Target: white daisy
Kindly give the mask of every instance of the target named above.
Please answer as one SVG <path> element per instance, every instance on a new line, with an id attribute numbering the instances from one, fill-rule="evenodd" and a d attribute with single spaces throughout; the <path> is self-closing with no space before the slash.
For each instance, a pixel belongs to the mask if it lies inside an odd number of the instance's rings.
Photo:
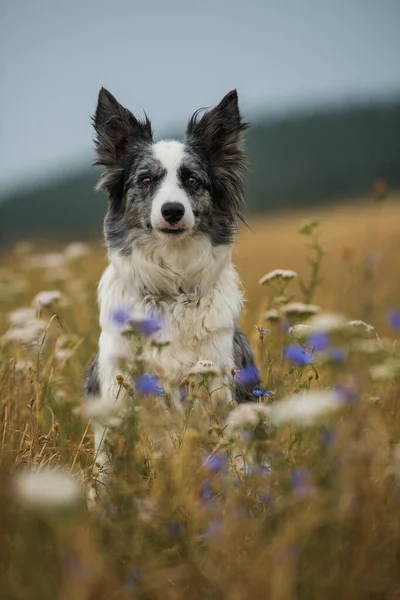
<path id="1" fill-rule="evenodd" d="M 294 270 L 275 269 L 262 277 L 259 281 L 259 285 L 263 285 L 267 284 L 272 281 L 281 279 L 284 280 L 290 280 L 296 277 L 297 273 Z"/>
<path id="2" fill-rule="evenodd" d="M 62 508 L 74 505 L 81 499 L 81 491 L 80 486 L 75 478 L 71 475 L 60 470 L 52 470 L 47 468 L 39 471 L 22 471 L 16 474 L 14 478 L 14 489 L 19 500 L 36 507 L 57 508 Z"/>
<path id="3" fill-rule="evenodd" d="M 343 404 L 341 398 L 338 393 L 332 390 L 309 392 L 289 396 L 273 404 L 270 408 L 271 421 L 278 426 L 284 423 L 292 421 L 299 425 L 311 425 L 320 418 L 326 414 L 339 410 Z"/>
<path id="4" fill-rule="evenodd" d="M 42 308 L 49 308 L 53 305 L 59 302 L 63 297 L 62 293 L 57 290 L 46 290 L 38 293 L 31 304 L 37 309 Z"/>
<path id="5" fill-rule="evenodd" d="M 15 310 L 8 314 L 8 321 L 10 325 L 19 327 L 25 325 L 29 321 L 35 319 L 36 314 L 36 310 L 31 307 L 20 308 Z"/>

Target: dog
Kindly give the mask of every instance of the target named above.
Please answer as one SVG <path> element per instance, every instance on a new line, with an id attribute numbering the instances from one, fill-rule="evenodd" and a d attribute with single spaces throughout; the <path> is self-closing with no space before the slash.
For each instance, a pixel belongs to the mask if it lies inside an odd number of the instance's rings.
<path id="1" fill-rule="evenodd" d="M 98 290 L 101 332 L 98 353 L 87 372 L 85 389 L 87 400 L 114 403 L 117 395 L 116 378 L 119 372 L 115 357 L 122 357 L 129 362 L 136 360 L 128 337 L 122 335 L 110 316 L 122 306 L 142 315 L 157 314 L 162 321 L 162 336 L 167 336 L 168 343 L 150 347 L 145 357 L 146 371 L 180 386 L 191 368 L 202 360 L 209 361 L 231 378 L 236 369 L 252 373 L 250 388 L 259 385 L 260 379 L 247 338 L 238 326 L 243 300 L 239 279 L 232 261 L 232 248 L 240 222 L 244 222 L 245 203 L 242 179 L 246 167 L 242 136 L 248 125 L 242 120 L 236 90 L 231 91 L 211 110 L 195 112 L 189 121 L 184 141 L 167 140 L 153 141 L 152 126 L 147 116 L 140 120 L 118 102 L 110 92 L 101 88 L 93 121 L 96 153 L 95 165 L 104 167 L 96 188 L 108 194 L 108 208 L 104 223 L 104 236 L 108 251 L 109 264 L 101 279 Z M 235 400 L 240 402 L 252 399 L 246 386 L 237 386 Z M 95 428 L 95 447 L 99 454 L 104 437 L 104 429 Z"/>

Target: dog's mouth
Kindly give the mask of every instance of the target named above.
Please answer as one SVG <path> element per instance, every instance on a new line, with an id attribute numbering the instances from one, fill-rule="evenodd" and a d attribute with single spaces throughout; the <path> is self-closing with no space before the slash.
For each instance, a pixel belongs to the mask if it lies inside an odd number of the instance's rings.
<path id="1" fill-rule="evenodd" d="M 178 236 L 185 232 L 187 230 L 184 228 L 178 228 L 174 229 L 170 228 L 160 228 L 159 231 L 165 234 L 172 236 Z"/>

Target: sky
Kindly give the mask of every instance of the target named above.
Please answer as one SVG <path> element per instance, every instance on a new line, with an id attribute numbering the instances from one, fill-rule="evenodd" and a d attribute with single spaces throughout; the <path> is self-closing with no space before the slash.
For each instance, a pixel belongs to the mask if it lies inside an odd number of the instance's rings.
<path id="1" fill-rule="evenodd" d="M 183 126 L 196 108 L 214 105 L 232 88 L 238 89 L 241 107 L 247 118 L 257 114 L 272 115 L 301 106 L 340 102 L 350 99 L 392 95 L 400 91 L 400 0 L 222 0 L 68 0 L 2 0 L 0 7 L 0 195 L 20 185 L 30 185 L 76 166 L 89 167 L 92 153 L 92 131 L 89 117 L 94 112 L 99 88 L 104 85 L 126 106 L 139 116 L 144 109 L 151 119 L 156 136 Z"/>

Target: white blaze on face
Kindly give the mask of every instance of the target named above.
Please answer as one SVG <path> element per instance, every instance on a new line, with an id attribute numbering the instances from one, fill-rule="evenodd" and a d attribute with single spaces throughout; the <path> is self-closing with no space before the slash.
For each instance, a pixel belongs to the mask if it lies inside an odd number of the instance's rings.
<path id="1" fill-rule="evenodd" d="M 173 202 L 182 204 L 185 210 L 183 218 L 179 223 L 180 227 L 190 231 L 193 228 L 195 220 L 190 201 L 185 191 L 179 184 L 178 175 L 178 171 L 183 161 L 184 155 L 184 144 L 177 141 L 160 141 L 154 144 L 153 149 L 155 157 L 159 160 L 166 173 L 153 199 L 151 215 L 151 224 L 154 229 L 158 229 L 168 227 L 168 223 L 162 217 L 162 208 L 164 204 Z"/>

